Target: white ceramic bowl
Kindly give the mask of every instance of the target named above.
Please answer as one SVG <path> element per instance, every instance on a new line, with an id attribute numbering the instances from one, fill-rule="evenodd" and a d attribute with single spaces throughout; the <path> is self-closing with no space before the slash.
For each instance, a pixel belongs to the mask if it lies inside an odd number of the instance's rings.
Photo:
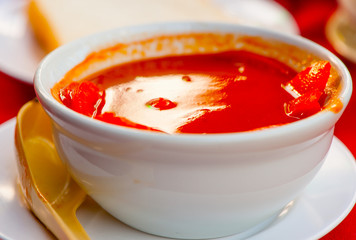
<path id="1" fill-rule="evenodd" d="M 89 195 L 111 214 L 125 223 L 142 231 L 166 237 L 192 239 L 213 238 L 235 234 L 242 238 L 262 229 L 275 219 L 288 204 L 292 202 L 314 177 L 322 165 L 332 140 L 334 126 L 350 99 L 352 88 L 351 77 L 342 62 L 330 52 L 314 43 L 298 36 L 284 35 L 256 28 L 233 25 L 209 23 L 171 23 L 118 29 L 90 36 L 61 47 L 49 54 L 41 63 L 36 73 L 34 82 L 37 95 L 44 108 L 53 120 L 53 131 L 57 148 L 62 159 L 66 162 L 71 173 L 77 182 L 86 190 Z M 179 135 L 170 135 L 121 127 L 94 120 L 70 110 L 55 100 L 51 94 L 51 89 L 55 83 L 61 80 L 66 73 L 92 53 L 111 47 L 119 42 L 127 49 L 110 55 L 109 59 L 98 62 L 90 62 L 85 68 L 84 75 L 115 64 L 145 57 L 196 52 L 221 51 L 234 48 L 243 48 L 276 58 L 300 70 L 316 58 L 328 60 L 332 65 L 333 78 L 338 90 L 334 97 L 342 108 L 337 111 L 331 111 L 333 103 L 325 110 L 304 120 L 278 127 L 257 131 L 238 133 L 202 135 L 185 134 Z M 191 40 L 190 33 L 200 33 L 204 37 Z M 164 38 L 172 35 L 189 35 L 181 38 Z M 205 33 L 215 33 L 208 37 Z"/>

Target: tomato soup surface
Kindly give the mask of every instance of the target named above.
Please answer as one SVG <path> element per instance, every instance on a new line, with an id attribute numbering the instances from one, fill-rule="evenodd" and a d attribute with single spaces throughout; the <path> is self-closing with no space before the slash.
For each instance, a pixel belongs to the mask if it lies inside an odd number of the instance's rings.
<path id="1" fill-rule="evenodd" d="M 88 115 L 101 120 L 126 126 L 160 131 L 171 134 L 180 133 L 224 133 L 248 131 L 290 123 L 299 120 L 285 113 L 285 104 L 295 98 L 281 86 L 296 76 L 297 72 L 283 63 L 273 59 L 250 52 L 237 50 L 219 53 L 196 55 L 174 56 L 145 60 L 118 65 L 90 76 L 80 81 L 81 83 L 88 82 L 94 85 L 102 98 L 99 102 L 95 102 L 95 110 Z M 61 91 L 60 96 L 64 104 L 73 109 L 66 101 L 65 91 Z M 125 119 L 116 123 L 112 118 Z"/>

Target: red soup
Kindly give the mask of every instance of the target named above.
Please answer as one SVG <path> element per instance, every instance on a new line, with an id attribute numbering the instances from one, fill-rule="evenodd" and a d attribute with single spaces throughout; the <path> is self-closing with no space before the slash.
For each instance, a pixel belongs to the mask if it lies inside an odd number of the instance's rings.
<path id="1" fill-rule="evenodd" d="M 74 82 L 54 92 L 63 104 L 75 111 L 103 121 L 128 127 L 164 132 L 169 134 L 182 133 L 222 133 L 248 131 L 290 123 L 309 116 L 321 110 L 324 97 L 324 89 L 330 73 L 330 64 L 324 61 L 319 62 L 299 73 L 279 61 L 246 51 L 228 51 L 223 53 L 167 57 L 127 63 L 110 68 L 90 76 L 78 82 Z"/>

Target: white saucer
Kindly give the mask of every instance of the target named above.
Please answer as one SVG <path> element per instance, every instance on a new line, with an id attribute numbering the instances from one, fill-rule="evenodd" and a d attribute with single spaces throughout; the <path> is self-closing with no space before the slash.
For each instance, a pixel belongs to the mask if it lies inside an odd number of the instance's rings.
<path id="1" fill-rule="evenodd" d="M 355 160 L 349 151 L 340 140 L 334 138 L 329 154 L 321 170 L 299 198 L 295 200 L 293 204 L 285 214 L 281 214 L 271 225 L 261 232 L 249 238 L 249 240 L 282 239 L 296 240 L 303 239 L 317 239 L 325 235 L 340 223 L 352 209 L 356 200 L 356 167 Z M 11 239 L 15 240 L 30 239 L 49 239 L 53 237 L 21 203 L 17 190 L 16 179 L 17 175 L 14 142 L 14 134 L 15 118 L 0 126 L 0 239 Z M 166 238 L 149 235 L 131 228 L 114 219 L 88 198 L 78 210 L 77 214 L 80 221 L 92 239 L 148 240 L 162 240 Z M 235 240 L 234 236 L 218 239 L 221 240 Z"/>
<path id="2" fill-rule="evenodd" d="M 0 70 L 24 82 L 32 83 L 34 74 L 38 64 L 45 54 L 38 45 L 31 32 L 28 24 L 25 10 L 29 0 L 0 0 Z M 269 0 L 257 0 L 253 1 L 235 0 L 211 0 L 227 15 L 235 19 L 238 23 L 269 28 L 286 33 L 299 34 L 299 30 L 297 25 L 291 14 L 276 2 Z"/>

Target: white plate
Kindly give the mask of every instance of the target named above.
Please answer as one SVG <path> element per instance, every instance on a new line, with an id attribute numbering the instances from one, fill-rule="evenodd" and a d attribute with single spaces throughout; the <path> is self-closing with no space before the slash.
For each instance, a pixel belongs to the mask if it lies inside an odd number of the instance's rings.
<path id="1" fill-rule="evenodd" d="M 334 138 L 329 154 L 323 167 L 312 182 L 303 193 L 283 215 L 283 213 L 269 226 L 261 232 L 249 238 L 250 240 L 283 239 L 295 240 L 304 239 L 318 239 L 330 231 L 343 220 L 355 205 L 356 195 L 356 167 L 355 160 L 349 151 L 340 140 Z M 20 200 L 16 183 L 16 164 L 14 144 L 14 134 L 15 118 L 0 126 L 0 238 L 16 240 L 29 239 L 48 239 L 53 237 L 22 204 Z M 129 227 L 116 220 L 92 201 L 86 200 L 78 210 L 77 214 L 80 221 L 92 239 L 148 240 L 166 239 L 140 232 Z M 218 239 L 221 240 L 236 240 L 234 236 Z"/>
<path id="2" fill-rule="evenodd" d="M 25 10 L 29 0 L 0 0 L 0 70 L 22 81 L 32 84 L 35 70 L 38 64 L 45 54 L 37 44 L 31 32 L 28 24 Z M 278 4 L 269 0 L 255 0 L 251 1 L 241 0 L 212 0 L 219 6 L 224 13 L 236 19 L 238 23 L 252 25 L 274 29 L 285 33 L 298 34 L 299 30 L 296 23 L 291 14 Z"/>
<path id="3" fill-rule="evenodd" d="M 45 56 L 45 54 L 36 42 L 28 25 L 25 9 L 29 0 L 0 0 L 0 70 L 13 77 L 25 82 L 32 84 L 34 72 L 41 59 Z"/>

